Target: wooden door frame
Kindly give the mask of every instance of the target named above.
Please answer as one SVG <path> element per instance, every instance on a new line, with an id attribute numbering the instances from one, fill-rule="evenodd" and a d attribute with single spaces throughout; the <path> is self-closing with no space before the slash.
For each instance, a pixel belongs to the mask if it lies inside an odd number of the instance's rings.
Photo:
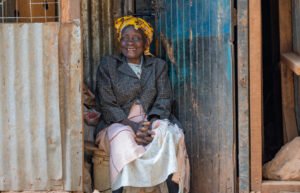
<path id="1" fill-rule="evenodd" d="M 252 78 L 250 76 L 250 61 L 252 62 L 250 56 L 250 51 L 251 47 L 249 39 L 251 35 L 250 26 L 249 22 L 251 17 L 249 7 L 249 3 L 254 3 L 260 0 L 237 0 L 237 80 L 237 119 L 237 132 L 238 142 L 237 146 L 238 150 L 238 161 L 237 165 L 238 169 L 238 180 L 237 178 L 238 186 L 237 188 L 239 193 L 250 193 L 250 117 L 250 105 L 251 97 L 249 94 L 251 87 L 251 82 Z"/>
<path id="2" fill-rule="evenodd" d="M 82 35 L 82 30 L 81 11 L 81 0 L 60 0 L 60 21 L 62 29 L 64 27 L 69 28 L 67 27 L 73 24 L 80 26 L 81 39 L 81 43 L 80 48 L 77 48 L 83 50 Z M 83 85 L 83 57 L 83 52 L 80 52 L 80 60 L 78 60 L 78 65 L 80 65 L 82 69 L 81 70 L 80 75 L 82 79 L 81 80 L 81 85 Z M 84 137 L 82 133 L 82 145 L 81 143 L 82 156 L 84 152 Z M 84 157 L 83 155 L 82 158 L 82 174 L 84 177 Z M 84 191 L 84 185 L 82 185 L 82 190 L 80 191 L 76 191 L 76 193 L 83 193 Z M 61 192 L 57 192 L 60 193 L 73 193 L 71 192 L 63 191 Z M 83 95 L 81 91 L 81 101 L 83 101 Z M 83 112 L 83 106 L 80 111 Z M 81 124 L 81 128 L 84 128 L 83 124 L 82 126 Z M 76 49 L 75 48 L 71 48 L 74 49 Z"/>
<path id="3" fill-rule="evenodd" d="M 260 191 L 261 187 L 262 179 L 262 150 L 263 128 L 263 91 L 262 87 L 263 83 L 262 72 L 262 55 L 263 51 L 262 46 L 262 13 L 261 0 L 256 0 L 252 1 L 249 1 L 249 56 L 250 92 L 250 157 L 250 191 Z"/>
<path id="4" fill-rule="evenodd" d="M 249 72 L 250 90 L 249 88 L 250 103 L 249 107 L 250 111 L 250 158 L 250 179 L 249 177 L 250 188 L 249 192 L 272 193 L 278 193 L 286 191 L 300 191 L 300 182 L 290 181 L 264 181 L 262 175 L 262 161 L 263 129 L 263 113 L 262 98 L 263 94 L 262 85 L 263 78 L 262 71 L 262 25 L 261 0 L 249 0 Z M 281 54 L 292 51 L 292 31 L 291 0 L 279 0 L 279 13 L 280 47 L 280 52 Z M 286 71 L 289 77 L 291 77 L 293 72 L 289 70 L 286 64 L 281 64 L 282 70 Z M 293 83 L 292 79 L 286 79 L 286 83 L 293 89 Z M 283 54 L 280 60 L 291 61 L 287 58 Z"/>
<path id="5" fill-rule="evenodd" d="M 237 108 L 238 114 L 238 120 L 237 124 L 238 128 L 238 161 L 239 159 L 238 168 L 239 168 L 238 189 L 238 193 L 248 193 L 251 191 L 260 191 L 262 182 L 262 133 L 263 125 L 262 92 L 262 23 L 261 0 L 237 0 L 237 21 L 238 31 L 237 36 L 238 42 L 238 48 L 237 81 L 237 100 L 238 104 Z"/>

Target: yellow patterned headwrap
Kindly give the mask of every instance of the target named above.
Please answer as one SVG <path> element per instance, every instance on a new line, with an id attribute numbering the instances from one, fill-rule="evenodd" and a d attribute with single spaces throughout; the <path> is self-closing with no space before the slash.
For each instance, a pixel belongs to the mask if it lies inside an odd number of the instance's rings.
<path id="1" fill-rule="evenodd" d="M 144 54 L 147 55 L 152 55 L 150 52 L 150 45 L 153 39 L 153 29 L 149 23 L 142 19 L 137 17 L 131 16 L 123 16 L 125 17 L 118 18 L 115 22 L 115 27 L 117 35 L 118 41 L 120 42 L 122 34 L 121 34 L 123 29 L 128 26 L 133 26 L 136 30 L 141 29 L 144 33 L 146 37 L 148 42 L 148 46 L 145 49 Z"/>

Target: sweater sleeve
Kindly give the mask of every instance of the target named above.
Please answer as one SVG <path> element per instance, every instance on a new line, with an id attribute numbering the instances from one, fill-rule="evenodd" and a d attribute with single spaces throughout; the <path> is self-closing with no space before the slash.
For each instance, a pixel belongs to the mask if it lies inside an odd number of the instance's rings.
<path id="1" fill-rule="evenodd" d="M 171 109 L 172 94 L 170 81 L 168 75 L 168 69 L 167 64 L 168 63 L 164 62 L 160 64 L 158 64 L 159 68 L 156 79 L 156 82 L 157 96 L 148 115 L 149 117 L 153 116 L 158 115 L 160 119 L 164 119 L 169 118 Z"/>
<path id="2" fill-rule="evenodd" d="M 109 61 L 105 58 L 102 58 L 99 66 L 97 71 L 96 82 L 96 97 L 99 108 L 104 117 L 105 122 L 109 123 L 113 123 L 121 121 L 126 118 L 126 114 L 117 102 L 116 97 L 114 93 L 112 88 L 112 84 L 109 72 L 107 61 Z"/>

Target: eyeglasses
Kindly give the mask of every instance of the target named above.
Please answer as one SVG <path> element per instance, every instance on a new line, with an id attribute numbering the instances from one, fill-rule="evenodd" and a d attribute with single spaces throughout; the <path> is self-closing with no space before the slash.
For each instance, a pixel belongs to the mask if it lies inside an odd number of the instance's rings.
<path id="1" fill-rule="evenodd" d="M 130 42 L 138 43 L 142 41 L 142 38 L 138 37 L 139 36 L 135 36 L 131 38 L 129 37 L 122 37 L 121 40 L 123 42 L 127 42 L 125 43 L 132 41 Z"/>

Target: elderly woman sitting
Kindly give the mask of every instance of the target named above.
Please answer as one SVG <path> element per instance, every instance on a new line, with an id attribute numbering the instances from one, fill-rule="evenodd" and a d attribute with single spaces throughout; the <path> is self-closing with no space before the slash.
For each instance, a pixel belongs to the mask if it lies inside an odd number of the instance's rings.
<path id="1" fill-rule="evenodd" d="M 168 188 L 170 193 L 189 192 L 189 164 L 184 142 L 184 136 L 175 119 L 170 113 L 172 96 L 171 87 L 167 72 L 168 70 L 166 62 L 153 56 L 149 51 L 149 47 L 153 37 L 153 29 L 147 22 L 140 18 L 130 16 L 126 16 L 118 19 L 115 24 L 117 35 L 120 45 L 121 54 L 116 56 L 107 56 L 102 59 L 97 72 L 97 85 L 96 96 L 99 107 L 103 115 L 103 122 L 99 125 L 103 128 L 97 137 L 101 147 L 104 139 L 109 143 L 108 147 L 103 147 L 110 156 L 110 174 L 113 192 L 118 193 L 123 191 L 123 187 L 151 187 L 167 181 Z"/>

